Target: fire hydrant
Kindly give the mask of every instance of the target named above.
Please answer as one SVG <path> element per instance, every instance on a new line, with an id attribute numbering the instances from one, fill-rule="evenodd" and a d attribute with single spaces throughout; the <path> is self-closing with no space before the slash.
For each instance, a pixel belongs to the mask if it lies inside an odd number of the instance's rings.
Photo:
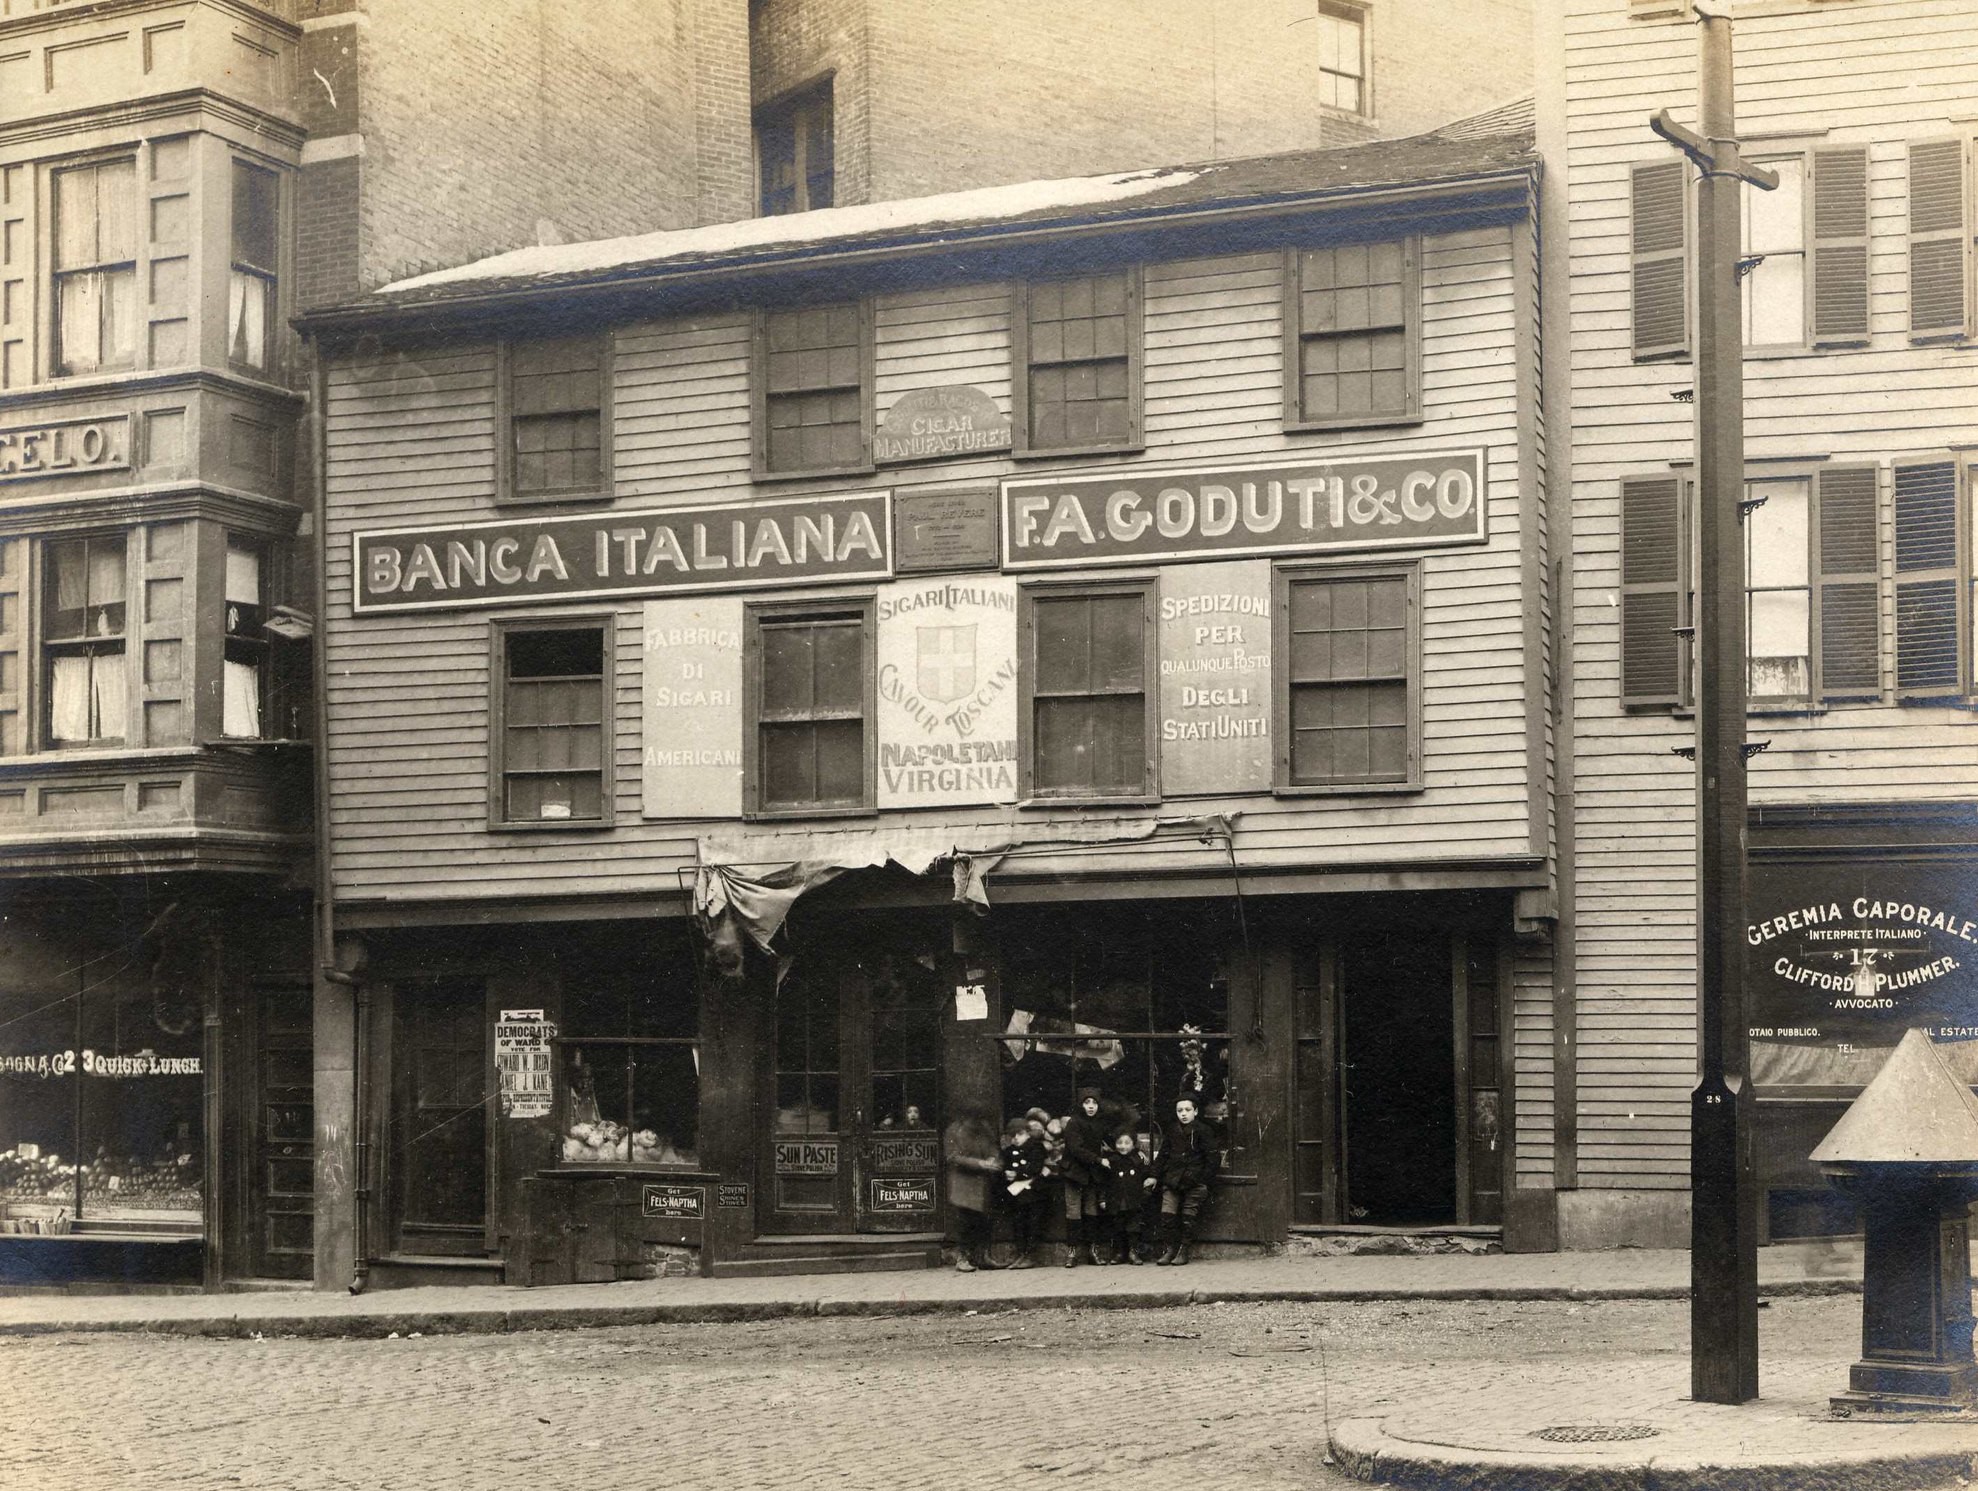
<path id="1" fill-rule="evenodd" d="M 1830 1399 L 1836 1416 L 1942 1414 L 1978 1409 L 1978 1361 L 1974 1361 L 1969 1209 L 1978 1192 L 1978 1098 L 1952 1073 L 1924 1031 L 1912 1028 L 1810 1158 L 1861 1206 L 1865 1238 L 1862 1357 L 1850 1370 L 1849 1390 Z"/>

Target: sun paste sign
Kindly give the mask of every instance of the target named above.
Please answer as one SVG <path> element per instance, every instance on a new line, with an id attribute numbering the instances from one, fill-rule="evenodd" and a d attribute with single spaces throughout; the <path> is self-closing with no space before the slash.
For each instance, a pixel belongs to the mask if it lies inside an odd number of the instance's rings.
<path id="1" fill-rule="evenodd" d="M 1292 460 L 1012 479 L 1002 483 L 1003 554 L 1006 568 L 1021 569 L 1159 560 L 1482 543 L 1486 537 L 1485 452 L 1469 450 L 1399 456 L 1348 456 L 1333 460 Z"/>
<path id="2" fill-rule="evenodd" d="M 743 807 L 743 602 L 740 596 L 717 595 L 646 602 L 643 611 L 642 760 L 643 814 L 650 818 L 738 818 Z"/>
<path id="3" fill-rule="evenodd" d="M 1162 571 L 1158 603 L 1160 694 L 1161 781 L 1165 794 L 1265 791 L 1271 787 L 1271 573 L 1268 559 L 1178 566 Z"/>
<path id="4" fill-rule="evenodd" d="M 893 570 L 888 492 L 872 492 L 642 512 L 605 512 L 512 519 L 486 523 L 360 532 L 354 535 L 355 611 L 360 614 L 628 595 L 759 589 L 782 585 L 889 578 Z"/>
<path id="5" fill-rule="evenodd" d="M 1017 594 L 1014 580 L 990 574 L 882 586 L 877 596 L 878 804 L 881 808 L 1010 802 L 1017 798 L 1016 620 Z"/>

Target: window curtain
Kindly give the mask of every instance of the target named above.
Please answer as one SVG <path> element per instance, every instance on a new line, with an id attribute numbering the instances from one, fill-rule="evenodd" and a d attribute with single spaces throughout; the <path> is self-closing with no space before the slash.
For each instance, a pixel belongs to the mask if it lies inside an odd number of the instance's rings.
<path id="1" fill-rule="evenodd" d="M 256 606 L 260 605 L 260 556 L 255 550 L 229 546 L 226 557 L 225 580 L 225 600 L 230 603 L 239 603 Z"/>
<path id="2" fill-rule="evenodd" d="M 223 734 L 229 737 L 257 738 L 261 735 L 261 705 L 260 670 L 257 664 L 227 660 L 224 665 L 223 714 Z"/>
<path id="3" fill-rule="evenodd" d="M 55 657 L 51 677 L 51 733 L 58 742 L 71 743 L 124 738 L 126 718 L 122 653 Z"/>
<path id="4" fill-rule="evenodd" d="M 258 276 L 235 269 L 230 276 L 229 298 L 230 359 L 241 365 L 258 369 L 266 366 L 268 305 L 271 287 Z"/>

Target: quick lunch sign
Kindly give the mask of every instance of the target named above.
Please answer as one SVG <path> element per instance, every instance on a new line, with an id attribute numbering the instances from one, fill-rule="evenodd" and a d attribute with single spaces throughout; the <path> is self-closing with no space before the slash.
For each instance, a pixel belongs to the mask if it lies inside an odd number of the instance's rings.
<path id="1" fill-rule="evenodd" d="M 1185 559 L 1478 544 L 1487 538 L 1484 451 L 1456 451 L 1077 473 L 1004 481 L 1001 494 L 1004 568 L 1018 570 Z"/>

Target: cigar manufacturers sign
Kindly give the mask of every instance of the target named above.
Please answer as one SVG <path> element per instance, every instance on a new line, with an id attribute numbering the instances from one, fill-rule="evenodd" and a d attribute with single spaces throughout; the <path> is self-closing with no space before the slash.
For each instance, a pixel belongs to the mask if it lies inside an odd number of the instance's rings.
<path id="1" fill-rule="evenodd" d="M 354 608 L 358 614 L 646 594 L 757 589 L 819 582 L 882 579 L 892 574 L 892 536 L 888 492 L 867 493 L 630 513 L 608 512 L 356 533 L 353 538 Z"/>
<path id="2" fill-rule="evenodd" d="M 1001 486 L 1004 567 L 1027 569 L 1157 560 L 1362 550 L 1481 543 L 1486 539 L 1485 452 L 1470 451 L 1185 467 L 1007 480 Z"/>

